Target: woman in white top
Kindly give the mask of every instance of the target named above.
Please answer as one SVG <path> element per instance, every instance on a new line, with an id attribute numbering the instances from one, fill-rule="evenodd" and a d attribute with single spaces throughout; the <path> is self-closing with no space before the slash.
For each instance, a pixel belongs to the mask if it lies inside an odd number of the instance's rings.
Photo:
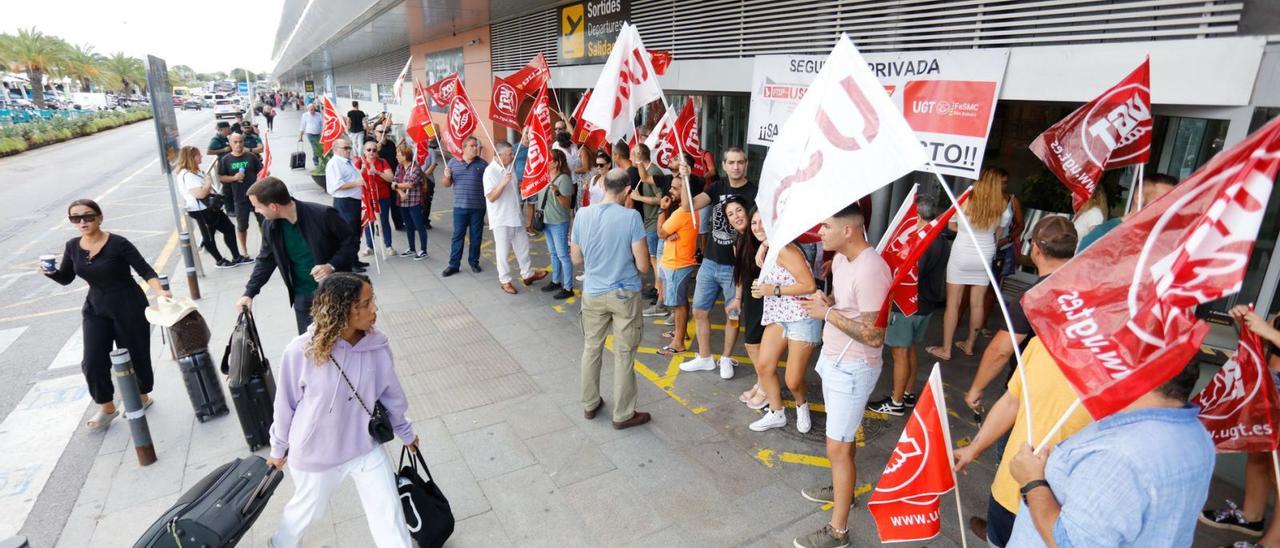
<path id="1" fill-rule="evenodd" d="M 253 260 L 239 255 L 234 226 L 220 207 L 210 208 L 206 202 L 212 195 L 221 198 L 220 194 L 212 191 L 213 178 L 209 175 L 201 172 L 200 162 L 203 155 L 197 147 L 183 146 L 179 152 L 175 174 L 175 179 L 189 216 L 194 220 L 201 233 L 201 245 L 215 261 L 218 268 L 230 268 Z M 217 232 L 222 232 L 224 242 L 231 253 L 233 259 L 227 260 L 219 251 L 215 241 Z"/>
<path id="2" fill-rule="evenodd" d="M 980 319 L 984 317 L 985 296 L 990 284 L 986 271 L 994 256 L 996 249 L 995 234 L 1006 211 L 1007 202 L 1003 190 L 1009 174 L 1001 168 L 987 167 L 982 172 L 963 208 L 963 212 L 973 229 L 975 239 L 960 229 L 956 219 L 952 219 L 948 227 L 958 232 L 950 253 L 946 274 L 947 300 L 944 316 L 943 343 L 939 346 L 926 347 L 926 351 L 943 361 L 950 360 L 953 342 L 965 355 L 973 355 Z M 961 342 L 954 342 L 955 333 L 959 320 L 961 304 L 967 287 L 969 291 L 970 317 L 967 338 Z"/>
<path id="3" fill-rule="evenodd" d="M 1096 227 L 1107 220 L 1107 203 L 1105 191 L 1100 185 L 1087 201 L 1083 204 L 1081 209 L 1074 218 L 1073 223 L 1079 238 L 1082 239 Z"/>
<path id="4" fill-rule="evenodd" d="M 595 156 L 594 161 L 594 171 L 591 175 L 590 181 L 585 190 L 582 205 L 587 206 L 594 205 L 603 201 L 605 196 L 604 177 L 611 167 L 611 160 L 610 156 L 602 152 L 598 152 Z"/>

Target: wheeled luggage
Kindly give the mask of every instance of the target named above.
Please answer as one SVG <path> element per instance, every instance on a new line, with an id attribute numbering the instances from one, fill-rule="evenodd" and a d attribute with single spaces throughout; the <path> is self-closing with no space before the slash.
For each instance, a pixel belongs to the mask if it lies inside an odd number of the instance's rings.
<path id="1" fill-rule="evenodd" d="M 212 417 L 228 413 L 228 406 L 212 359 L 207 351 L 202 351 L 178 358 L 180 371 L 197 419 L 202 422 Z"/>
<path id="2" fill-rule="evenodd" d="M 236 546 L 256 520 L 282 479 L 282 472 L 268 466 L 262 457 L 253 456 L 229 462 L 212 471 L 178 499 L 134 544 L 134 548 L 175 548 L 182 547 L 223 548 Z"/>
<path id="3" fill-rule="evenodd" d="M 305 169 L 306 161 L 306 154 L 301 148 L 301 144 L 299 144 L 297 150 L 290 155 L 290 167 L 292 170 Z"/>
<path id="4" fill-rule="evenodd" d="M 269 444 L 269 428 L 273 421 L 273 409 L 275 386 L 269 363 L 264 354 L 252 314 L 246 310 L 241 312 L 224 353 L 221 369 L 228 377 L 228 386 L 247 443 L 251 451 Z"/>

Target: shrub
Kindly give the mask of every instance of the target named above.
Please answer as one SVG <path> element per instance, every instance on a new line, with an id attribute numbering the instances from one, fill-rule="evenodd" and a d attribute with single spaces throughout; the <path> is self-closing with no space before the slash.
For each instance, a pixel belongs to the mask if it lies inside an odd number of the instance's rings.
<path id="1" fill-rule="evenodd" d="M 33 148 L 91 134 L 113 128 L 151 118 L 152 114 L 149 107 L 134 107 L 124 111 L 106 111 L 94 112 L 73 118 L 59 116 L 46 120 L 0 126 L 0 157 L 11 155 Z"/>

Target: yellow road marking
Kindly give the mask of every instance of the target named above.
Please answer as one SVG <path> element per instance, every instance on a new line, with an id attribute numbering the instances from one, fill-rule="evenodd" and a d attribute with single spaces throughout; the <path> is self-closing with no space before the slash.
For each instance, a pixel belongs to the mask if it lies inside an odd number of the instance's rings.
<path id="1" fill-rule="evenodd" d="M 955 448 L 961 448 L 965 447 L 973 443 L 970 437 L 966 436 L 955 440 Z"/>
<path id="2" fill-rule="evenodd" d="M 675 380 L 680 371 L 678 367 L 681 359 L 678 353 L 669 361 L 667 370 L 664 374 L 660 375 L 638 360 L 633 361 L 635 371 L 665 393 L 671 398 L 682 406 L 688 409 L 694 414 L 700 414 L 706 411 L 706 407 L 692 405 L 689 400 L 674 391 Z M 637 352 L 649 354 L 657 354 L 657 349 L 649 347 L 638 347 Z M 613 336 L 607 336 L 605 343 L 606 350 L 613 351 Z"/>
<path id="3" fill-rule="evenodd" d="M 855 487 L 854 494 L 854 498 L 859 497 L 871 491 L 873 488 L 872 484 L 866 483 Z M 821 506 L 821 510 L 825 512 L 830 510 L 835 506 L 831 503 L 827 503 Z"/>
<path id="4" fill-rule="evenodd" d="M 812 402 L 808 402 L 810 411 L 812 412 L 823 413 L 825 414 L 825 408 L 824 404 Z M 784 400 L 783 404 L 786 407 L 793 408 L 797 408 L 797 403 L 793 400 Z"/>

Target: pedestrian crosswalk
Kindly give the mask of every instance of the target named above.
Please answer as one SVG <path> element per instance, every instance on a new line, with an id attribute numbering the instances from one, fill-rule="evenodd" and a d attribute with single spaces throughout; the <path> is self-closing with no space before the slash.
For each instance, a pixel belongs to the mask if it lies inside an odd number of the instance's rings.
<path id="1" fill-rule="evenodd" d="M 19 533 L 72 437 L 80 426 L 80 421 L 91 402 L 82 375 L 78 372 L 35 382 L 0 425 L 0 538 L 6 538 Z M 46 370 L 78 364 L 80 360 L 81 331 L 77 330 L 63 345 Z M 0 330 L 0 362 L 5 362 L 5 352 L 28 331 L 28 326 Z"/>

